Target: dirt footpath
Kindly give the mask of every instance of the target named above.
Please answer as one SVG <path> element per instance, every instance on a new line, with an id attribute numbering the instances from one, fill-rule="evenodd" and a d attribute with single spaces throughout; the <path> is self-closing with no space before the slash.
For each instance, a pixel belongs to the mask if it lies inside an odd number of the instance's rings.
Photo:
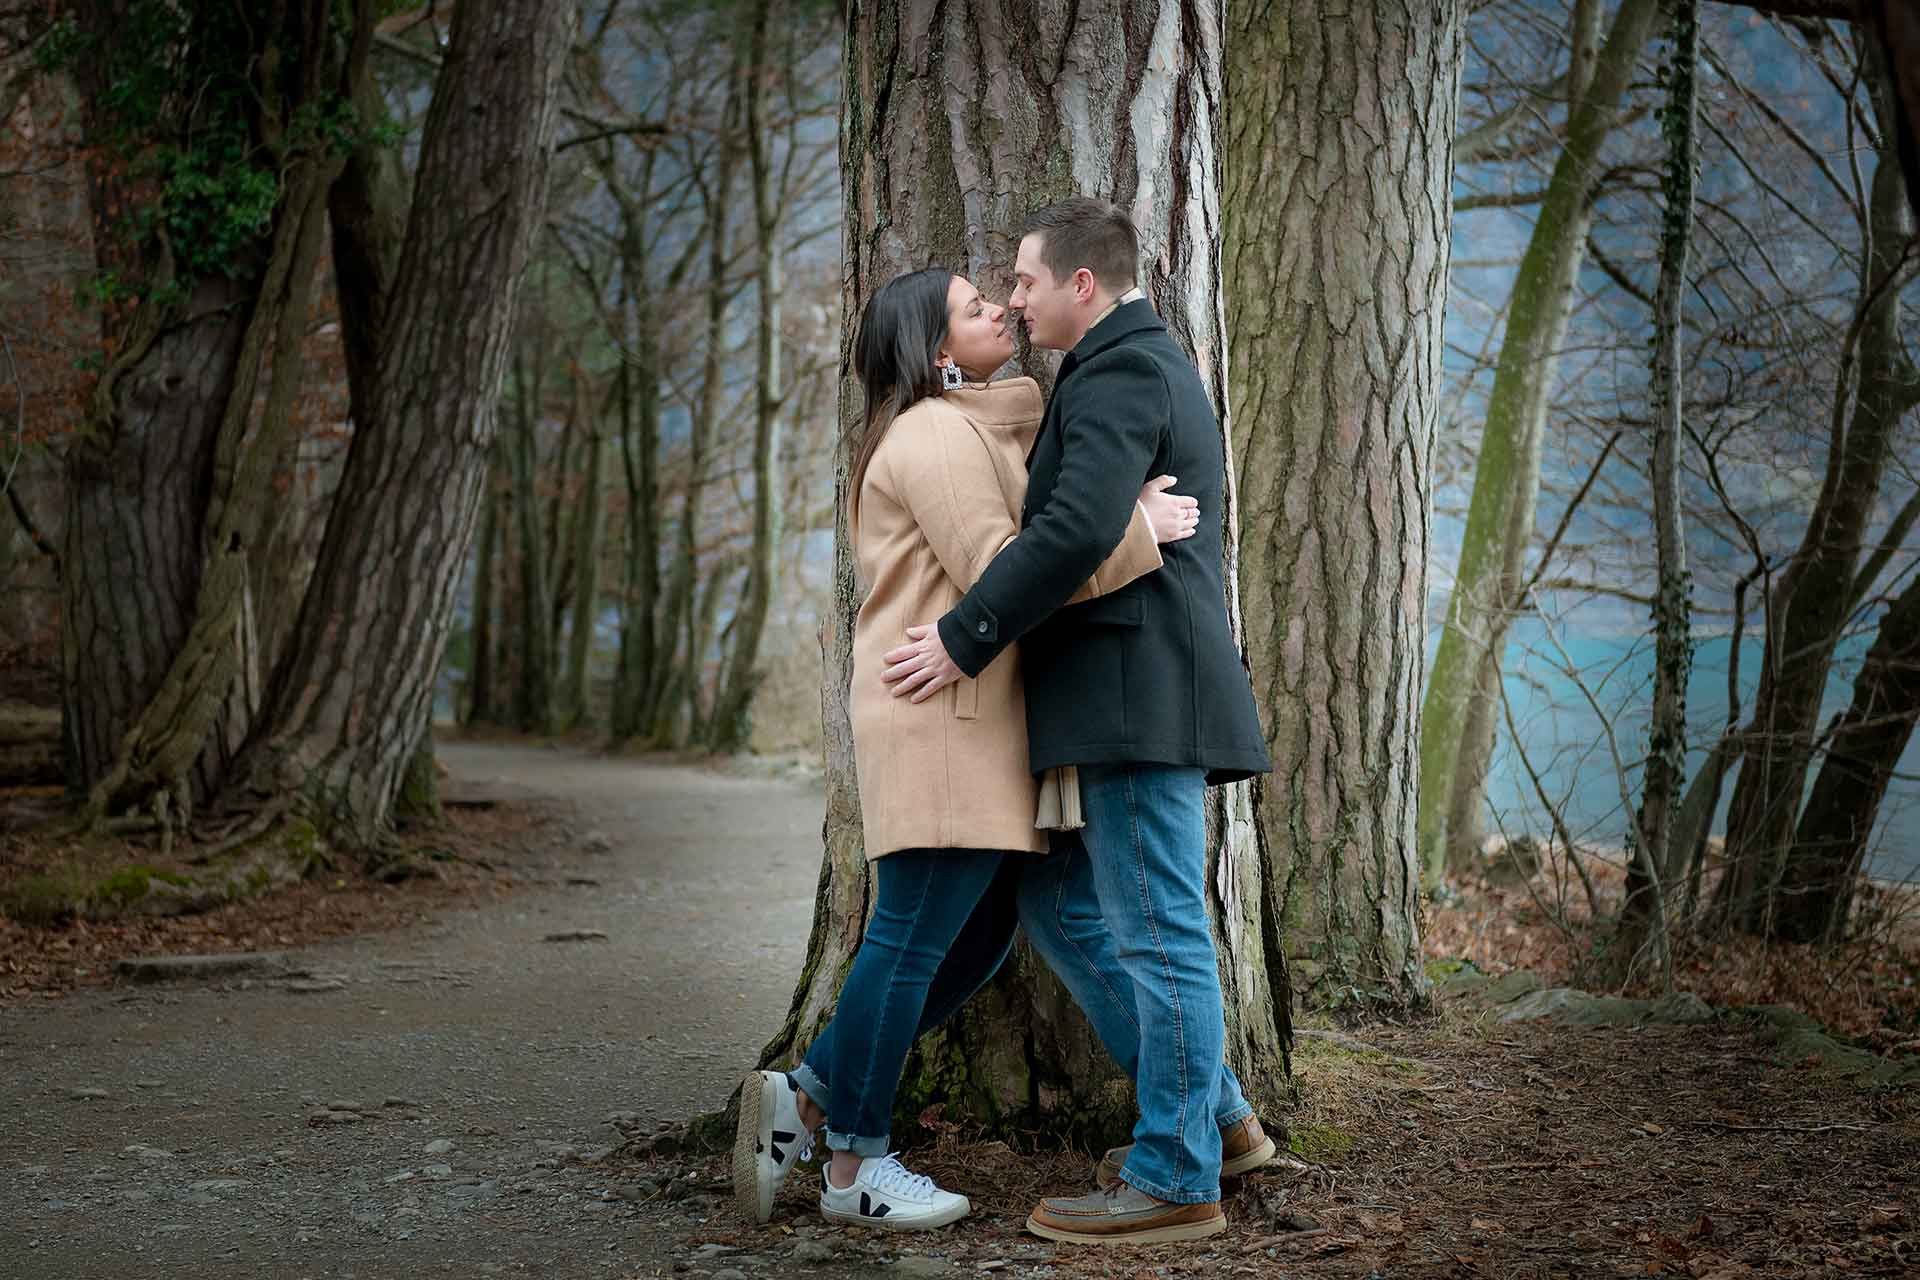
<path id="1" fill-rule="evenodd" d="M 346 1277 L 650 1274 L 698 1220 L 676 1204 L 672 1215 L 592 1158 L 622 1138 L 606 1121 L 617 1112 L 642 1125 L 718 1105 L 783 1015 L 810 921 L 824 799 L 817 783 L 656 766 L 529 747 L 453 743 L 441 750 L 458 786 L 559 797 L 579 851 L 575 867 L 498 905 L 449 913 L 414 931 L 357 938 L 292 953 L 293 979 L 264 976 L 78 992 L 61 1002 L 14 1003 L 0 1010 L 0 1279 L 155 1276 Z"/>
<path id="2" fill-rule="evenodd" d="M 911 1165 L 972 1198 L 976 1212 L 952 1231 L 897 1235 L 826 1227 L 814 1211 L 812 1177 L 793 1177 L 767 1226 L 746 1224 L 730 1204 L 723 1160 L 663 1150 L 646 1159 L 615 1147 L 626 1133 L 720 1105 L 783 1015 L 810 924 L 824 799 L 819 783 L 773 773 L 729 775 L 516 746 L 453 744 L 442 749 L 459 789 L 530 801 L 547 824 L 500 855 L 518 889 L 391 932 L 297 949 L 275 971 L 145 986 L 119 984 L 0 1004 L 0 1280 L 473 1276 L 720 1280 L 1164 1280 L 1305 1275 L 1367 1277 L 1666 1275 L 1708 1280 L 1920 1275 L 1920 1089 L 1875 1087 L 1825 1068 L 1802 1039 L 1768 1039 L 1749 1018 L 1694 1008 L 1681 1023 L 1516 1021 L 1523 1005 L 1577 1006 L 1526 973 L 1450 977 L 1435 1016 L 1352 1035 L 1318 1024 L 1299 1029 L 1299 1104 L 1283 1116 L 1294 1158 L 1224 1187 L 1230 1230 L 1198 1245 L 1110 1251 L 1055 1248 L 1020 1231 L 1035 1197 L 1085 1185 L 1087 1153 L 1024 1151 L 950 1132 L 909 1152 Z"/>

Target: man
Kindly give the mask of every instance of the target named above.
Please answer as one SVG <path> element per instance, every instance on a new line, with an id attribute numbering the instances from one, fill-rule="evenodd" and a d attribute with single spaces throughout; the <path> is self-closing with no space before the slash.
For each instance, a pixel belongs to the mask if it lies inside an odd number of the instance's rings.
<path id="1" fill-rule="evenodd" d="M 1095 919 L 1110 935 L 1132 991 L 1140 1036 L 1135 1078 L 1140 1114 L 1132 1146 L 1110 1154 L 1102 1172 L 1118 1178 L 1091 1197 L 1043 1200 L 1026 1225 L 1046 1238 L 1090 1244 L 1196 1239 L 1225 1228 L 1218 1200 L 1223 1141 L 1219 1119 L 1273 1151 L 1243 1102 L 1227 1117 L 1216 1107 L 1232 1076 L 1223 1071 L 1224 1019 L 1205 896 L 1204 787 L 1245 778 L 1270 768 L 1246 671 L 1226 616 L 1220 521 L 1205 521 L 1198 536 L 1163 547 L 1164 568 L 1093 602 L 1060 608 L 1120 541 L 1144 479 L 1172 473 L 1207 512 L 1223 511 L 1224 458 L 1217 420 L 1198 374 L 1136 288 L 1138 239 L 1128 214 L 1103 201 L 1077 197 L 1039 211 L 1023 227 L 1012 300 L 1035 345 L 1066 351 L 1033 454 L 1022 531 L 938 625 L 909 628 L 910 643 L 886 655 L 896 695 L 925 700 L 956 679 L 974 677 L 1015 640 L 1022 642 L 1032 771 L 1077 766 L 1085 828 L 1060 835 L 1042 875 L 1054 876 L 1060 920 Z"/>

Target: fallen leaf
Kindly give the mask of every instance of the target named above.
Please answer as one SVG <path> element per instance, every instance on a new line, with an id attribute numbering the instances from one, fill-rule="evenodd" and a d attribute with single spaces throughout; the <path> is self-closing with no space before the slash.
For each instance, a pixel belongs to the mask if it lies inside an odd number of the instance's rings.
<path id="1" fill-rule="evenodd" d="M 1659 1135 L 1664 1133 L 1665 1129 L 1661 1126 L 1652 1122 L 1645 1122 L 1640 1126 L 1644 1131 L 1653 1135 Z"/>

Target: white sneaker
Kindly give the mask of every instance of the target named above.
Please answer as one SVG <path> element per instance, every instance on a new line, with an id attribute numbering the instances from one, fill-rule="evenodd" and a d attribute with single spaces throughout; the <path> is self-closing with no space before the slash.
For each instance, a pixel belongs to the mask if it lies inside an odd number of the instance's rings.
<path id="1" fill-rule="evenodd" d="M 742 1084 L 733 1156 L 734 1196 L 741 1211 L 759 1225 L 770 1220 L 775 1194 L 789 1172 L 813 1151 L 813 1138 L 800 1119 L 798 1103 L 799 1087 L 788 1074 L 775 1071 L 749 1071 Z"/>
<path id="2" fill-rule="evenodd" d="M 892 1152 L 884 1157 L 864 1159 L 851 1186 L 837 1189 L 823 1173 L 820 1212 L 825 1219 L 841 1223 L 888 1230 L 921 1230 L 942 1227 L 968 1215 L 971 1205 L 966 1197 L 939 1189 L 930 1177 L 910 1173 Z"/>

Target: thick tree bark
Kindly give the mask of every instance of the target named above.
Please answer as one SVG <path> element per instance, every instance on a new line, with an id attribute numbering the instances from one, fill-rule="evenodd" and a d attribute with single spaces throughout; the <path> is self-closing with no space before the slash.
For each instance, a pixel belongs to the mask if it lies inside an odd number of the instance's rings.
<path id="1" fill-rule="evenodd" d="M 752 542 L 741 601 L 732 621 L 732 646 L 716 700 L 710 743 L 715 750 L 734 753 L 746 747 L 751 734 L 750 708 L 763 676 L 758 662 L 778 569 L 777 552 L 780 543 L 781 487 L 779 474 L 781 409 L 781 323 L 783 195 L 776 188 L 766 90 L 772 69 L 768 64 L 767 40 L 771 0 L 757 0 L 750 17 L 746 67 L 745 123 L 758 253 L 756 280 L 756 360 L 754 405 Z"/>
<path id="2" fill-rule="evenodd" d="M 1087 2 L 1062 12 L 1009 3 L 918 3 L 855 3 L 848 12 L 841 148 L 846 227 L 843 304 L 843 369 L 861 309 L 874 290 L 900 272 L 943 261 L 968 272 L 990 296 L 1008 296 L 1019 221 L 1030 209 L 1073 192 L 1100 195 L 1130 206 L 1142 236 L 1143 285 L 1159 313 L 1191 352 L 1224 417 L 1227 356 L 1215 245 L 1220 220 L 1216 124 L 1222 93 L 1220 10 L 1213 4 Z M 1130 1094 L 1064 990 L 1021 947 L 1006 973 L 908 1064 L 896 1111 L 902 1127 L 935 1101 L 1000 1129 L 1049 1130 L 1095 1143 L 1124 1135 L 1134 1120 Z M 843 518 L 837 530 L 823 702 L 829 804 L 824 831 L 826 847 L 807 959 L 786 1023 L 762 1053 L 768 1063 L 792 1062 L 824 1023 L 861 934 L 869 897 L 847 704 L 854 618 L 860 599 Z M 1288 1022 L 1286 975 L 1264 881 L 1248 788 L 1243 784 L 1209 792 L 1210 874 L 1232 1059 L 1255 1102 L 1272 1115 L 1279 1100 Z M 862 406 L 857 384 L 842 381 L 842 432 L 856 429 Z M 847 457 L 842 450 L 835 477 L 838 509 L 845 514 Z M 1050 380 L 1052 358 L 1029 352 L 1022 366 Z M 1238 511 L 1209 513 L 1235 529 Z"/>
<path id="3" fill-rule="evenodd" d="M 1419 828 L 1422 873 L 1431 884 L 1472 853 L 1493 727 L 1492 711 L 1483 696 L 1498 674 L 1519 571 L 1532 536 L 1546 408 L 1591 220 L 1591 196 L 1599 176 L 1598 156 L 1658 11 L 1657 0 L 1622 0 L 1584 93 L 1572 103 L 1567 136 L 1517 275 L 1480 445 L 1462 550 L 1422 708 Z M 1450 833 L 1445 818 L 1458 813 L 1462 830 Z"/>
<path id="4" fill-rule="evenodd" d="M 486 475 L 513 301 L 545 203 L 560 71 L 577 17 L 574 7 L 533 0 L 475 0 L 454 10 L 450 43 L 426 120 L 414 200 L 367 400 L 355 405 L 356 430 L 293 647 L 273 674 L 263 715 L 225 799 L 237 808 L 273 804 L 290 788 L 323 835 L 353 847 L 368 847 L 385 837 L 396 792 L 422 732 Z"/>
<path id="5" fill-rule="evenodd" d="M 141 50 L 140 58 L 179 57 L 183 71 L 219 85 L 147 120 L 124 115 L 115 80 L 127 71 L 128 41 L 152 37 L 153 26 L 130 26 L 123 4 L 82 5 L 77 17 L 90 38 L 76 74 L 87 102 L 95 240 L 102 275 L 138 289 L 139 300 L 108 327 L 109 359 L 90 399 L 82 432 L 69 452 L 62 647 L 71 781 L 88 792 L 84 815 L 94 821 L 122 809 L 150 810 L 166 832 L 216 788 L 258 705 L 261 660 L 250 567 L 274 528 L 271 478 L 288 454 L 292 405 L 302 372 L 301 345 L 324 222 L 326 192 L 342 163 L 292 124 L 361 71 L 365 50 L 296 6 L 268 6 L 243 24 L 213 11 L 181 14 L 167 55 Z M 202 131 L 216 137 L 245 136 L 255 149 L 245 163 L 277 168 L 278 195 L 267 234 L 238 243 L 216 269 L 201 261 L 204 245 L 174 246 L 165 215 L 136 231 L 133 206 L 159 198 L 121 151 L 127 130 L 143 144 L 171 145 Z M 270 368 L 262 404 L 255 395 Z"/>
<path id="6" fill-rule="evenodd" d="M 1915 577 L 1882 618 L 1877 636 L 1855 681 L 1850 705 L 1835 724 L 1822 767 L 1816 776 L 1796 831 L 1794 856 L 1786 866 L 1780 889 L 1773 936 L 1788 942 L 1838 941 L 1843 938 L 1871 836 L 1892 775 L 1920 720 L 1920 577 Z"/>
<path id="7" fill-rule="evenodd" d="M 1405 1007 L 1425 1000 L 1417 919 L 1416 770 L 1432 497 L 1429 461 L 1441 398 L 1442 323 L 1448 282 L 1451 164 L 1463 16 L 1456 0 L 1373 0 L 1349 6 L 1229 0 L 1223 234 L 1241 526 L 1248 655 L 1276 770 L 1255 789 L 1267 862 L 1266 903 L 1296 988 L 1318 1005 L 1355 1000 Z"/>
<path id="8" fill-rule="evenodd" d="M 1780 888 L 1790 859 L 1832 658 L 1851 611 L 1868 528 L 1899 422 L 1920 398 L 1920 380 L 1906 356 L 1900 332 L 1899 289 L 1893 285 L 1913 226 L 1897 157 L 1885 124 L 1888 108 L 1884 78 L 1877 76 L 1875 100 L 1885 137 L 1870 190 L 1868 251 L 1860 275 L 1858 312 L 1848 335 L 1835 392 L 1827 472 L 1798 550 L 1776 582 L 1753 716 L 1746 729 L 1744 754 L 1729 807 L 1726 843 L 1729 866 L 1717 902 L 1727 919 L 1746 932 L 1771 935 L 1777 927 Z"/>

